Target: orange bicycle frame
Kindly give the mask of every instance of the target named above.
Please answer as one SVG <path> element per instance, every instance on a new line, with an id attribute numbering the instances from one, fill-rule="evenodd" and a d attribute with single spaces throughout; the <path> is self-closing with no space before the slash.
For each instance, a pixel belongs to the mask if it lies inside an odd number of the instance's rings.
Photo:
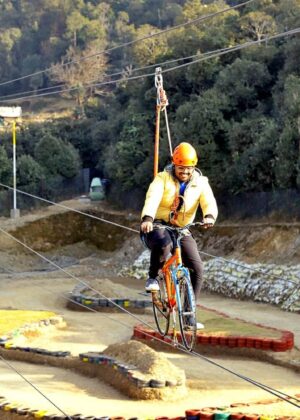
<path id="1" fill-rule="evenodd" d="M 176 247 L 174 254 L 166 261 L 162 269 L 163 274 L 165 279 L 168 298 L 168 303 L 169 301 L 170 308 L 174 308 L 176 305 L 175 287 L 173 282 L 171 278 L 171 272 L 170 268 L 174 263 L 176 267 L 181 264 L 182 264 L 181 252 L 179 247 Z"/>

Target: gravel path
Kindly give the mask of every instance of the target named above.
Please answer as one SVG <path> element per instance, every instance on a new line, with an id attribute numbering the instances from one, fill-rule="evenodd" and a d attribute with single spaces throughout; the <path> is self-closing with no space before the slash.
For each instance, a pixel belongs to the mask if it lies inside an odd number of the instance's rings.
<path id="1" fill-rule="evenodd" d="M 270 398 L 269 394 L 206 362 L 183 354 L 165 353 L 171 362 L 185 371 L 189 388 L 189 397 L 175 403 L 158 401 L 154 404 L 146 401 L 132 401 L 107 385 L 94 379 L 89 379 L 69 371 L 44 366 L 28 365 L 18 362 L 12 362 L 15 367 L 61 408 L 71 414 L 77 412 L 87 415 L 135 417 L 156 416 L 174 416 L 183 415 L 186 409 L 198 407 L 229 405 L 233 402 L 252 402 Z M 55 279 L 55 272 L 46 275 L 14 279 L 5 279 L 1 276 L 0 281 L 2 292 L 0 298 L 0 308 L 9 307 L 13 309 L 45 309 L 55 311 L 63 315 L 68 325 L 67 329 L 54 331 L 50 336 L 42 336 L 32 339 L 29 345 L 51 349 L 70 350 L 74 355 L 84 351 L 100 351 L 110 344 L 126 341 L 130 338 L 135 320 L 124 314 L 108 314 L 77 312 L 71 312 L 66 309 L 63 295 L 69 292 L 74 284 L 74 280 L 61 277 Z M 228 368 L 290 394 L 300 393 L 300 378 L 298 374 L 288 369 L 267 364 L 263 362 L 240 358 L 231 358 L 219 356 L 211 359 Z M 237 302 L 216 296 L 203 296 L 202 303 L 232 315 L 242 317 L 274 326 L 281 328 L 283 324 L 298 329 L 297 315 L 279 311 L 267 305 L 245 302 Z M 0 367 L 1 382 L 0 393 L 12 401 L 16 401 L 34 408 L 54 411 L 46 400 L 41 397 L 20 378 L 2 363 Z M 286 414 L 297 416 L 298 410 L 285 403 L 258 406 L 254 404 L 247 408 L 247 412 Z M 144 320 L 152 320 L 151 315 L 143 315 Z M 138 289 L 142 290 L 142 285 L 140 281 Z M 128 328 L 118 322 L 128 324 Z"/>

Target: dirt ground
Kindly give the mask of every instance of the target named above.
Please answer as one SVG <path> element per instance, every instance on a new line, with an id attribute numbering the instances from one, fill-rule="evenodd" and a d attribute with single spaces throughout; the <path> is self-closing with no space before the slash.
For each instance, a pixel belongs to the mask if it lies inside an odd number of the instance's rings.
<path id="1" fill-rule="evenodd" d="M 228 406 L 232 403 L 246 402 L 250 404 L 242 411 L 263 414 L 292 415 L 300 419 L 300 410 L 285 402 L 256 405 L 258 401 L 276 398 L 247 382 L 204 360 L 183 354 L 166 351 L 161 352 L 177 367 L 184 370 L 187 378 L 188 396 L 177 402 L 157 401 L 153 402 L 132 400 L 97 379 L 88 378 L 73 372 L 47 366 L 32 365 L 14 361 L 9 362 L 52 401 L 59 407 L 69 414 L 81 413 L 86 415 L 152 418 L 159 416 L 174 416 L 184 415 L 185 409 Z M 137 319 L 122 313 L 105 314 L 101 313 L 73 312 L 66 308 L 66 300 L 77 281 L 56 270 L 49 271 L 49 267 L 37 256 L 31 254 L 0 233 L 0 308 L 14 309 L 47 310 L 56 312 L 64 317 L 67 327 L 61 330 L 51 330 L 49 334 L 30 338 L 26 342 L 33 346 L 55 350 L 69 350 L 74 355 L 88 351 L 102 351 L 108 346 L 129 340 L 132 334 L 133 326 L 137 324 Z M 143 281 L 131 279 L 117 278 L 117 272 L 129 257 L 128 252 L 121 248 L 113 253 L 101 251 L 94 246 L 85 242 L 50 250 L 43 254 L 64 266 L 66 270 L 83 281 L 98 281 L 106 294 L 108 285 L 110 293 L 114 293 L 114 288 L 136 296 L 143 296 Z M 300 330 L 299 315 L 282 311 L 269 305 L 231 300 L 220 296 L 202 294 L 201 303 L 208 307 L 221 310 L 229 315 L 281 329 L 287 329 L 294 332 L 296 345 L 300 348 Z M 220 354 L 209 357 L 210 360 L 243 375 L 291 395 L 300 394 L 300 375 L 292 370 L 257 360 L 253 360 L 243 357 L 231 357 Z M 51 404 L 31 387 L 5 363 L 0 363 L 0 395 L 4 395 L 7 399 L 34 408 L 58 412 Z M 1 218 L 1 228 L 9 229 L 25 223 L 25 218 L 15 222 Z M 132 246 L 131 256 L 139 252 L 137 240 L 133 238 L 128 247 Z M 153 320 L 150 312 L 138 317 L 149 322 Z M 19 344 L 24 344 L 26 339 L 19 337 Z M 40 212 L 39 217 L 45 217 L 45 210 Z M 28 219 L 37 220 L 33 215 L 29 215 Z M 231 408 L 232 413 L 242 408 Z M 47 211 L 55 213 L 55 208 Z"/>

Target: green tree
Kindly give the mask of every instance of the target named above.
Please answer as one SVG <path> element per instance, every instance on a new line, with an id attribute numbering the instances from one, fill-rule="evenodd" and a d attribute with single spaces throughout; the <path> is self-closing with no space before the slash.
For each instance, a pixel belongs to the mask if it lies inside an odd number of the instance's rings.
<path id="1" fill-rule="evenodd" d="M 276 32 L 276 23 L 272 16 L 269 15 L 264 12 L 255 11 L 247 14 L 242 17 L 240 21 L 241 28 L 244 32 L 250 39 L 254 39 L 258 41 L 267 36 L 272 35 Z"/>
<path id="2" fill-rule="evenodd" d="M 240 122 L 232 122 L 230 129 L 229 143 L 230 149 L 232 155 L 236 156 L 240 155 L 257 142 L 258 138 L 260 138 L 264 136 L 265 131 L 270 129 L 269 126 L 272 127 L 273 123 L 272 119 L 259 115 L 261 114 L 255 115 L 255 114 L 243 118 Z"/>
<path id="3" fill-rule="evenodd" d="M 84 35 L 84 31 L 87 26 L 89 22 L 89 20 L 84 16 L 83 16 L 79 10 L 75 10 L 67 17 L 66 22 L 66 26 L 67 28 L 66 35 L 68 39 L 72 40 L 73 47 L 75 48 L 79 45 L 84 45 L 85 39 Z"/>
<path id="4" fill-rule="evenodd" d="M 235 127 L 234 133 L 235 139 L 231 141 L 232 154 L 231 161 L 228 161 L 224 175 L 224 181 L 223 186 L 232 192 L 237 193 L 245 191 L 261 191 L 272 188 L 275 184 L 274 171 L 274 167 L 276 159 L 275 153 L 278 129 L 273 120 L 259 117 L 257 120 L 253 118 L 248 121 L 244 119 L 239 127 Z M 252 128 L 250 133 L 246 132 L 252 124 Z"/>
<path id="5" fill-rule="evenodd" d="M 91 45 L 83 51 L 78 50 L 73 48 L 69 48 L 66 55 L 59 64 L 52 66 L 50 76 L 53 81 L 56 82 L 64 83 L 67 88 L 71 89 L 70 94 L 76 97 L 77 105 L 82 113 L 84 113 L 84 106 L 90 97 L 94 95 L 96 91 L 99 96 L 104 92 L 98 87 L 97 91 L 95 86 L 89 86 L 96 83 L 100 83 L 104 80 L 106 67 L 106 57 L 103 55 L 97 55 L 98 49 L 95 45 Z M 91 57 L 88 59 L 82 59 L 87 56 Z"/>
<path id="6" fill-rule="evenodd" d="M 20 186 L 30 186 L 36 190 L 40 183 L 45 177 L 45 173 L 43 168 L 30 156 L 24 154 L 18 158 L 17 165 L 17 184 Z"/>
<path id="7" fill-rule="evenodd" d="M 0 180 L 3 184 L 10 185 L 11 185 L 12 177 L 12 162 L 8 157 L 7 153 L 4 147 L 1 144 L 0 149 Z"/>
<path id="8" fill-rule="evenodd" d="M 287 124 L 284 129 L 282 133 L 276 146 L 276 158 L 274 170 L 275 174 L 276 184 L 281 188 L 295 188 L 297 180 L 297 174 L 299 177 L 298 166 L 299 152 L 297 149 L 297 145 L 299 141 L 299 137 L 295 129 L 292 125 Z"/>
<path id="9" fill-rule="evenodd" d="M 299 186 L 300 141 L 300 77 L 293 74 L 290 74 L 285 80 L 283 91 L 274 95 L 278 112 L 281 118 L 281 122 L 283 125 L 283 129 L 278 143 L 276 148 L 277 156 L 275 168 L 276 179 L 278 186 L 289 188 Z"/>
<path id="10" fill-rule="evenodd" d="M 68 178 L 75 176 L 78 172 L 80 168 L 80 161 L 78 151 L 71 144 L 49 134 L 41 138 L 41 139 L 37 144 L 34 151 L 35 158 L 40 165 L 45 168 L 48 175 L 56 175 L 58 174 Z"/>
<path id="11" fill-rule="evenodd" d="M 153 159 L 152 140 L 153 136 L 148 123 L 143 114 L 137 114 L 128 118 L 120 134 L 118 142 L 114 145 L 110 145 L 107 151 L 105 158 L 98 163 L 104 168 L 105 175 L 120 186 L 120 190 L 127 191 L 136 187 L 145 188 L 149 181 L 153 164 Z"/>
<path id="12" fill-rule="evenodd" d="M 15 27 L 12 27 L 5 30 L 0 29 L 0 58 L 1 62 L 0 71 L 0 78 L 2 79 L 5 77 L 10 77 L 10 73 L 13 69 L 14 57 L 14 48 L 17 43 L 20 39 L 22 34 L 19 28 Z"/>
<path id="13" fill-rule="evenodd" d="M 166 37 L 162 35 L 158 37 L 154 37 L 146 39 L 142 42 L 135 43 L 133 46 L 133 55 L 135 60 L 138 65 L 145 65 L 155 63 L 159 57 L 167 53 L 168 49 Z M 147 24 L 146 24 L 139 27 L 136 31 L 135 38 L 142 38 L 155 33 L 159 30 L 157 28 Z"/>
<path id="14" fill-rule="evenodd" d="M 179 107 L 176 113 L 176 119 L 173 128 L 177 142 L 186 141 L 191 142 L 199 152 L 199 166 L 211 180 L 215 187 L 221 187 L 223 180 L 224 162 L 228 153 L 228 140 L 227 136 L 228 128 L 228 123 L 224 118 L 222 111 L 225 99 L 214 89 L 209 89 L 200 96 L 189 102 L 187 102 Z"/>
<path id="15" fill-rule="evenodd" d="M 246 110 L 257 107 L 260 100 L 266 100 L 270 96 L 269 89 L 270 75 L 267 67 L 261 63 L 238 58 L 232 64 L 228 65 L 220 72 L 215 85 L 216 88 L 221 94 L 226 95 L 227 111 L 238 116 L 239 116 Z"/>
<path id="16" fill-rule="evenodd" d="M 59 173 L 66 178 L 71 178 L 78 174 L 79 171 L 81 167 L 80 156 L 79 158 L 79 153 L 74 147 L 71 143 L 62 142 L 61 149 L 62 147 L 61 161 L 61 165 Z"/>

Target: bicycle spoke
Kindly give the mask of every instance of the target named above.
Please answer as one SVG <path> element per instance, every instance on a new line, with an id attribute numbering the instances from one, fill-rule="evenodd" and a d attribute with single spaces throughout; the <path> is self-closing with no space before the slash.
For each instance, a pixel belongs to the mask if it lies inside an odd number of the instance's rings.
<path id="1" fill-rule="evenodd" d="M 197 330 L 196 309 L 194 294 L 191 283 L 189 277 L 183 276 L 179 281 L 179 302 L 177 302 L 178 306 L 178 315 L 182 340 L 184 345 L 188 350 L 192 350 L 195 342 Z"/>
<path id="2" fill-rule="evenodd" d="M 165 280 L 161 279 L 159 282 L 159 291 L 152 293 L 152 299 L 154 316 L 157 327 L 160 334 L 164 336 L 168 334 L 169 329 L 170 317 L 170 311 L 167 302 L 168 302 L 165 284 Z"/>

